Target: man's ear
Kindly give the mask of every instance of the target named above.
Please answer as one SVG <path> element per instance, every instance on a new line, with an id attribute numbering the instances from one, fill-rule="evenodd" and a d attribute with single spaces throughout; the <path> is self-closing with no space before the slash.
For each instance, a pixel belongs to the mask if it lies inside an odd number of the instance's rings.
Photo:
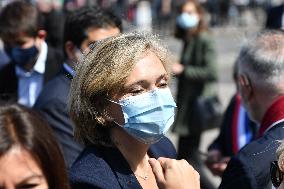
<path id="1" fill-rule="evenodd" d="M 247 101 L 248 100 L 253 96 L 253 89 L 251 83 L 249 79 L 246 75 L 242 74 L 241 73 L 238 77 L 238 82 L 239 90 L 241 94 L 242 98 L 244 98 L 243 100 Z"/>
<path id="2" fill-rule="evenodd" d="M 41 39 L 45 40 L 46 36 L 47 36 L 47 32 L 44 30 L 39 30 L 38 33 L 38 37 Z"/>
<path id="3" fill-rule="evenodd" d="M 70 41 L 67 41 L 65 44 L 65 51 L 68 57 L 68 59 L 72 59 L 71 60 L 76 58 L 75 55 L 74 51 L 75 47 L 74 43 Z"/>

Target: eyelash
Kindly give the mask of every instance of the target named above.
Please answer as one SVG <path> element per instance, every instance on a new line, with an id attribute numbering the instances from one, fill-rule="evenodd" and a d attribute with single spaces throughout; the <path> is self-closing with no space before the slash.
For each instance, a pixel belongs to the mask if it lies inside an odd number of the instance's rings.
<path id="1" fill-rule="evenodd" d="M 167 87 L 168 85 L 168 83 L 166 82 L 162 83 L 159 85 L 163 88 Z"/>
<path id="2" fill-rule="evenodd" d="M 130 92 L 130 94 L 135 95 L 133 96 L 140 94 L 144 91 L 142 88 L 138 88 L 140 89 L 132 89 Z M 162 82 L 157 86 L 160 88 L 165 88 L 169 85 L 168 84 L 165 80 L 164 82 Z"/>
<path id="3" fill-rule="evenodd" d="M 24 184 L 16 188 L 23 189 L 31 189 L 39 185 L 37 184 Z"/>
<path id="4" fill-rule="evenodd" d="M 145 90 L 141 89 L 134 89 L 129 93 L 135 96 L 136 95 L 140 94 Z"/>

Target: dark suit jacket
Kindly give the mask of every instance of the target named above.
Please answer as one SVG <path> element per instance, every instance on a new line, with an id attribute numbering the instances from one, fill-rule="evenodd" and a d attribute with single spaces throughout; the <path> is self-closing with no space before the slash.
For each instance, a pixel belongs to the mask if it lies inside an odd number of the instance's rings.
<path id="1" fill-rule="evenodd" d="M 9 63 L 0 70 L 0 105 L 1 103 L 12 102 L 17 102 L 18 96 L 18 79 L 16 75 L 15 69 L 15 65 L 13 62 Z M 63 63 L 62 55 L 60 52 L 50 47 L 48 47 L 48 51 L 47 55 L 46 66 L 44 76 L 44 83 L 45 83 L 51 79 L 60 69 L 62 61 Z"/>
<path id="2" fill-rule="evenodd" d="M 284 4 L 279 5 L 281 6 L 272 7 L 272 8 L 268 10 L 266 24 L 266 28 L 269 29 L 281 29 L 282 25 L 282 15 L 284 11 Z"/>
<path id="3" fill-rule="evenodd" d="M 78 143 L 74 141 L 73 132 L 73 124 L 69 116 L 69 112 L 67 108 L 68 101 L 68 97 L 71 83 L 72 76 L 67 73 L 63 67 L 56 77 L 49 81 L 43 89 L 38 98 L 34 106 L 34 108 L 40 111 L 47 120 L 51 126 L 55 133 L 62 148 L 67 167 L 70 168 L 72 164 L 82 150 L 82 146 L 78 144 Z"/>
<path id="4" fill-rule="evenodd" d="M 279 140 L 282 140 L 284 137 L 284 131 L 283 127 L 284 125 L 284 121 L 276 125 L 267 132 L 261 137 L 255 140 L 244 147 L 240 151 L 236 156 L 232 158 L 227 167 L 223 175 L 221 184 L 218 189 L 271 189 L 272 185 L 270 179 L 270 162 L 277 160 L 276 155 L 276 150 L 279 145 Z"/>
<path id="5" fill-rule="evenodd" d="M 138 181 L 131 170 L 130 166 L 117 148 L 99 147 L 91 146 L 86 148 L 72 166 L 70 174 L 71 185 L 72 189 L 93 189 L 97 188 L 106 189 L 142 189 Z M 171 142 L 165 137 L 157 143 L 152 145 L 149 150 L 149 156 L 154 158 L 163 157 L 176 158 L 176 152 Z"/>

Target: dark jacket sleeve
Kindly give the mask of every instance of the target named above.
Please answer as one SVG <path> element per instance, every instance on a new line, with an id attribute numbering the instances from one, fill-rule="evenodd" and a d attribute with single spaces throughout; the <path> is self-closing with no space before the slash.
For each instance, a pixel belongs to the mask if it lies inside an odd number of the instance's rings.
<path id="1" fill-rule="evenodd" d="M 61 145 L 65 160 L 66 160 L 67 166 L 69 168 L 82 150 L 82 146 L 75 142 L 73 135 L 73 125 L 68 114 L 67 107 L 67 105 L 59 100 L 54 98 L 45 102 L 41 104 L 39 100 L 35 105 L 35 107 L 45 117 L 55 133 L 60 144 Z"/>
<path id="2" fill-rule="evenodd" d="M 252 174 L 252 170 L 251 172 L 248 167 L 238 158 L 237 157 L 233 157 L 228 164 L 228 165 L 222 177 L 222 181 L 218 189 L 255 189 L 257 188 L 255 182 L 255 180 Z"/>

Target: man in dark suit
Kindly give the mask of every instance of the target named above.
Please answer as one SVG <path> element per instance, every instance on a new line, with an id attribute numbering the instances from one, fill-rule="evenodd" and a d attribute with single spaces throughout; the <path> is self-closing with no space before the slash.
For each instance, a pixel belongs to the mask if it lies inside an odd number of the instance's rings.
<path id="1" fill-rule="evenodd" d="M 271 189 L 270 174 L 270 163 L 277 160 L 275 152 L 280 143 L 278 141 L 284 138 L 284 84 L 283 86 L 284 78 L 284 36 L 282 32 L 278 31 L 262 32 L 249 41 L 247 45 L 242 48 L 238 58 L 238 84 L 243 104 L 248 112 L 251 119 L 260 125 L 258 134 L 258 138 L 241 149 L 230 161 L 223 175 L 221 184 L 219 189 Z"/>
<path id="2" fill-rule="evenodd" d="M 40 17 L 38 12 L 35 7 L 30 4 L 23 1 L 17 1 L 8 5 L 1 11 L 0 18 L 0 36 L 4 43 L 5 50 L 11 61 L 0 70 L 0 103 L 9 101 L 12 102 L 16 102 L 28 106 L 32 106 L 45 83 L 59 71 L 63 59 L 61 54 L 48 46 L 44 40 L 46 35 L 45 31 L 41 29 Z"/>
<path id="3" fill-rule="evenodd" d="M 59 74 L 49 82 L 48 82 L 36 102 L 34 107 L 42 113 L 46 118 L 55 132 L 60 143 L 63 151 L 68 169 L 83 148 L 73 140 L 73 124 L 70 119 L 67 107 L 68 101 L 68 96 L 72 79 L 75 73 L 74 70 L 75 65 L 82 57 L 82 52 L 86 53 L 90 50 L 89 45 L 105 38 L 117 35 L 121 29 L 121 23 L 120 19 L 111 13 L 103 10 L 97 7 L 83 7 L 71 13 L 68 16 L 65 22 L 64 37 L 65 57 L 65 61 Z"/>
<path id="4" fill-rule="evenodd" d="M 267 13 L 266 28 L 269 29 L 280 29 L 284 28 L 284 4 L 282 4 L 277 6 L 276 6 L 269 9 Z"/>

